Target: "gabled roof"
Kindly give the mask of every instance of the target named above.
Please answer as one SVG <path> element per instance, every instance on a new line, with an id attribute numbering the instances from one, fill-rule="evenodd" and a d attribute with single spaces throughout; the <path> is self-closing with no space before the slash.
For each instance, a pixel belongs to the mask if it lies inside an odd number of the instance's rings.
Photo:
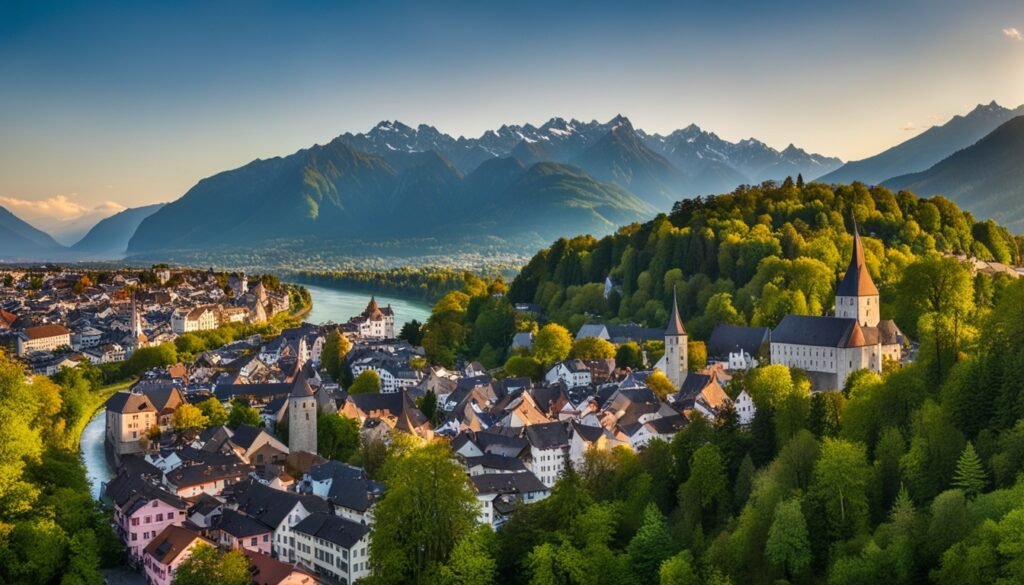
<path id="1" fill-rule="evenodd" d="M 878 296 L 879 292 L 872 279 L 867 268 L 864 250 L 855 219 L 853 219 L 853 232 L 854 240 L 851 260 L 843 279 L 837 289 L 837 296 L 847 297 L 864 296 Z"/>
<path id="2" fill-rule="evenodd" d="M 107 400 L 105 404 L 106 410 L 123 414 L 131 414 L 143 412 L 155 412 L 156 410 L 152 403 L 146 396 L 126 391 L 122 391 L 116 393 Z"/>
<path id="3" fill-rule="evenodd" d="M 751 355 L 756 355 L 762 343 L 767 342 L 770 337 L 770 330 L 765 327 L 748 327 L 719 323 L 713 330 L 707 345 L 707 351 L 709 356 L 725 358 L 729 353 L 741 350 Z"/>
<path id="4" fill-rule="evenodd" d="M 861 328 L 855 319 L 816 316 L 786 315 L 772 333 L 772 343 L 781 343 L 822 347 L 839 348 L 861 347 L 869 344 Z"/>
<path id="5" fill-rule="evenodd" d="M 296 376 L 290 395 L 290 398 L 302 398 L 314 396 L 314 392 L 308 381 L 306 375 L 300 370 Z"/>
<path id="6" fill-rule="evenodd" d="M 319 582 L 314 577 L 304 570 L 283 562 L 261 553 L 242 548 L 241 552 L 249 559 L 252 585 L 278 585 L 296 573 L 304 576 L 301 583 L 315 584 Z"/>
<path id="7" fill-rule="evenodd" d="M 559 448 L 568 446 L 569 442 L 569 438 L 565 423 L 561 422 L 551 422 L 549 423 L 536 424 L 525 427 L 525 434 L 526 438 L 533 447 L 543 450 Z"/>
<path id="8" fill-rule="evenodd" d="M 247 479 L 233 486 L 232 492 L 239 510 L 267 525 L 276 528 L 284 521 L 297 504 L 301 503 L 306 510 L 310 511 L 329 512 L 329 506 L 325 500 L 315 496 L 303 496 L 296 493 L 279 490 L 270 487 L 251 479 Z"/>
<path id="9" fill-rule="evenodd" d="M 329 513 L 313 513 L 294 526 L 292 530 L 323 539 L 346 548 L 350 548 L 360 541 L 370 530 L 367 526 L 343 518 Z"/>
<path id="10" fill-rule="evenodd" d="M 214 527 L 231 535 L 237 538 L 249 537 L 273 531 L 272 528 L 264 524 L 249 516 L 232 509 L 223 509 L 220 517 L 215 524 Z"/>
<path id="11" fill-rule="evenodd" d="M 169 525 L 146 546 L 145 552 L 163 565 L 170 565 L 191 545 L 197 540 L 213 547 L 213 543 L 205 539 L 190 530 L 179 526 Z"/>

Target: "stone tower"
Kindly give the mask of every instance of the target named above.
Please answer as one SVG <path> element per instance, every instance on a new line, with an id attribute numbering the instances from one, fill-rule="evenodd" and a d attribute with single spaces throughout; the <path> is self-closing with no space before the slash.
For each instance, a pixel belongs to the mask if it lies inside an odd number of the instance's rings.
<path id="1" fill-rule="evenodd" d="M 862 326 L 877 327 L 880 320 L 879 292 L 872 279 L 866 266 L 864 248 L 854 218 L 853 223 L 853 231 L 854 241 L 851 261 L 842 281 L 837 288 L 835 314 L 837 318 L 853 318 Z"/>
<path id="2" fill-rule="evenodd" d="M 293 453 L 302 452 L 317 453 L 317 401 L 304 373 L 300 370 L 295 379 L 288 403 L 288 437 L 289 451 Z"/>
<path id="3" fill-rule="evenodd" d="M 688 336 L 680 318 L 675 290 L 674 289 L 672 307 L 665 333 L 665 345 L 664 362 L 667 376 L 677 389 L 682 387 L 688 372 L 688 353 L 687 348 Z"/>

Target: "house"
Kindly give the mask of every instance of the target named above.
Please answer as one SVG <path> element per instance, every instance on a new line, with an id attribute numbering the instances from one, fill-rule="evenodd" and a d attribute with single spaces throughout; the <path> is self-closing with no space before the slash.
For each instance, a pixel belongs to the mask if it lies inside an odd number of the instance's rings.
<path id="1" fill-rule="evenodd" d="M 629 440 L 619 430 L 607 429 L 602 426 L 593 426 L 584 424 L 578 420 L 570 421 L 570 435 L 569 460 L 574 467 L 579 468 L 584 464 L 586 453 L 592 449 L 600 451 L 609 451 L 620 446 L 630 447 Z"/>
<path id="2" fill-rule="evenodd" d="M 737 413 L 739 425 L 748 425 L 752 423 L 756 413 L 756 406 L 752 398 L 745 388 L 737 396 L 735 403 L 735 408 Z"/>
<path id="3" fill-rule="evenodd" d="M 361 314 L 350 319 L 348 325 L 355 328 L 360 336 L 366 338 L 391 339 L 395 337 L 394 320 L 394 313 L 390 305 L 383 307 L 379 307 L 374 297 L 372 297 L 366 308 Z"/>
<path id="4" fill-rule="evenodd" d="M 220 495 L 224 489 L 247 478 L 252 470 L 253 466 L 240 462 L 234 463 L 197 463 L 184 464 L 165 474 L 164 482 L 171 491 L 183 497 L 196 497 L 203 493 L 214 496 Z"/>
<path id="5" fill-rule="evenodd" d="M 143 552 L 150 542 L 167 527 L 172 525 L 181 526 L 186 519 L 188 504 L 184 499 L 151 482 L 136 474 L 124 469 L 107 484 L 105 492 L 113 507 L 113 523 L 116 533 L 127 549 L 129 558 L 132 563 L 141 564 L 143 560 Z"/>
<path id="6" fill-rule="evenodd" d="M 314 495 L 325 499 L 334 506 L 335 513 L 347 519 L 369 525 L 372 524 L 373 508 L 384 492 L 383 484 L 369 479 L 364 469 L 332 460 L 325 463 L 314 465 L 307 471 L 304 481 Z"/>
<path id="7" fill-rule="evenodd" d="M 329 513 L 319 512 L 308 515 L 294 527 L 295 542 L 297 565 L 310 569 L 317 574 L 346 585 L 353 583 L 369 574 L 369 528 L 362 524 Z"/>
<path id="8" fill-rule="evenodd" d="M 272 542 L 273 530 L 262 523 L 244 514 L 232 509 L 224 509 L 219 517 L 213 522 L 211 531 L 220 546 L 227 549 L 244 549 L 268 555 L 272 553 Z"/>
<path id="9" fill-rule="evenodd" d="M 126 392 L 119 392 L 110 397 L 105 404 L 105 441 L 111 447 L 116 461 L 125 454 L 142 452 L 141 438 L 145 436 L 148 430 L 157 426 L 157 411 L 148 398 L 141 394 Z"/>
<path id="10" fill-rule="evenodd" d="M 553 487 L 565 468 L 568 459 L 569 437 L 565 423 L 559 422 L 546 423 L 530 425 L 525 428 L 524 435 L 530 446 L 530 453 L 526 463 L 528 469 L 534 473 L 544 486 Z"/>
<path id="11" fill-rule="evenodd" d="M 171 320 L 172 330 L 179 335 L 190 332 L 216 329 L 218 322 L 217 312 L 214 307 L 208 306 L 200 306 L 190 309 L 180 309 L 173 312 Z"/>
<path id="12" fill-rule="evenodd" d="M 707 344 L 708 363 L 724 363 L 729 370 L 745 370 L 757 367 L 757 357 L 763 345 L 769 343 L 771 331 L 765 327 L 749 327 L 720 323 L 714 328 Z"/>
<path id="13" fill-rule="evenodd" d="M 643 327 L 635 324 L 615 325 L 600 323 L 583 324 L 575 336 L 577 340 L 586 337 L 595 337 L 619 345 L 629 342 L 641 343 L 648 341 L 660 340 L 663 336 L 663 330 Z"/>
<path id="14" fill-rule="evenodd" d="M 152 585 L 169 585 L 173 581 L 174 573 L 178 566 L 191 555 L 195 548 L 202 545 L 215 546 L 212 542 L 186 528 L 171 525 L 167 527 L 154 538 L 144 550 L 144 562 L 146 581 Z"/>
<path id="15" fill-rule="evenodd" d="M 273 529 L 272 552 L 276 558 L 292 563 L 296 563 L 296 535 L 292 529 L 300 522 L 314 512 L 330 513 L 329 503 L 319 497 L 277 490 L 249 478 L 232 487 L 229 496 L 237 510 L 246 514 Z"/>
<path id="16" fill-rule="evenodd" d="M 161 429 L 166 431 L 172 427 L 174 413 L 180 405 L 186 402 L 182 384 L 170 379 L 147 379 L 139 382 L 132 388 L 132 392 L 139 393 L 146 397 L 157 411 L 157 424 Z"/>
<path id="17" fill-rule="evenodd" d="M 288 447 L 275 437 L 264 430 L 247 424 L 241 424 L 231 435 L 229 442 L 235 452 L 246 462 L 256 466 L 262 466 L 268 464 L 284 464 L 289 453 Z"/>
<path id="18" fill-rule="evenodd" d="M 542 483 L 535 474 L 529 471 L 521 471 L 514 473 L 496 473 L 471 476 L 470 480 L 476 490 L 480 509 L 478 521 L 483 524 L 487 524 L 496 529 L 503 525 L 520 504 L 528 504 L 542 500 L 550 495 L 550 487 Z"/>
<path id="19" fill-rule="evenodd" d="M 17 353 L 19 357 L 34 351 L 54 351 L 58 349 L 71 346 L 71 333 L 64 325 L 54 324 L 45 324 L 26 328 L 17 338 Z"/>
<path id="20" fill-rule="evenodd" d="M 551 367 L 545 376 L 545 381 L 551 384 L 561 381 L 570 388 L 589 385 L 591 382 L 591 373 L 589 367 L 582 360 L 574 359 L 569 359 L 557 363 Z"/>

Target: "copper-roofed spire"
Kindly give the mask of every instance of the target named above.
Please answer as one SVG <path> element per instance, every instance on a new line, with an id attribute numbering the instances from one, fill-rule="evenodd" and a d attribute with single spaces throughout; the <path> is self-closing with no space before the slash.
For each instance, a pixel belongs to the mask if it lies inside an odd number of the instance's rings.
<path id="1" fill-rule="evenodd" d="M 867 269 L 863 244 L 860 237 L 855 217 L 852 217 L 854 242 L 851 261 L 842 281 L 837 288 L 837 296 L 844 297 L 875 296 L 880 295 Z"/>
<path id="2" fill-rule="evenodd" d="M 666 335 L 686 335 L 686 332 L 681 320 L 678 309 L 677 300 L 677 294 L 674 286 L 673 293 L 673 300 L 671 312 L 666 331 Z"/>

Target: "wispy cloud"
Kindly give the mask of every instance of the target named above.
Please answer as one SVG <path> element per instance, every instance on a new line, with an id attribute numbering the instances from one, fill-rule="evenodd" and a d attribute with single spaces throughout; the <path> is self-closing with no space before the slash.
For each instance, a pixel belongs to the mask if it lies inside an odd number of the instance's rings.
<path id="1" fill-rule="evenodd" d="M 1024 36 L 1017 28 L 1013 27 L 1009 27 L 1002 30 L 1003 35 L 1008 38 L 1012 40 L 1017 42 L 1024 41 Z"/>
<path id="2" fill-rule="evenodd" d="M 45 199 L 33 200 L 10 197 L 0 196 L 0 206 L 4 206 L 17 215 L 29 221 L 33 218 L 45 218 L 60 221 L 69 221 L 88 214 L 113 214 L 125 209 L 124 205 L 111 201 L 105 201 L 96 206 L 91 207 L 75 200 L 76 194 L 67 195 L 59 194 Z"/>

